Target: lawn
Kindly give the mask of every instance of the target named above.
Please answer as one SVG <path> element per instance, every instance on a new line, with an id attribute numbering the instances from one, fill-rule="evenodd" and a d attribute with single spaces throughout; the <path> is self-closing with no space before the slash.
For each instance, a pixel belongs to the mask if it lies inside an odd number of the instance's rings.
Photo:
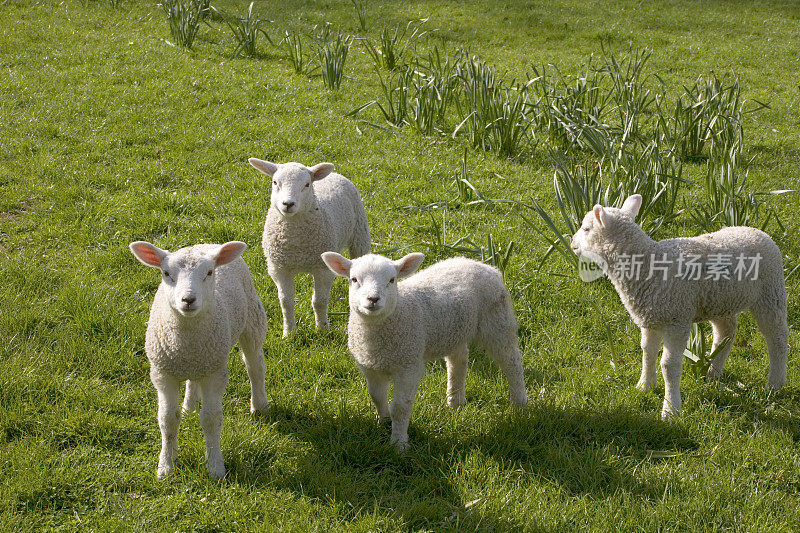
<path id="1" fill-rule="evenodd" d="M 0 460 L 0 522 L 5 530 L 189 530 L 406 531 L 744 530 L 795 531 L 800 529 L 800 336 L 800 272 L 788 278 L 790 345 L 787 387 L 778 392 L 766 392 L 767 350 L 751 316 L 744 314 L 721 382 L 709 381 L 684 364 L 682 415 L 667 422 L 659 419 L 664 380 L 647 394 L 634 388 L 641 368 L 639 333 L 607 280 L 586 284 L 556 250 L 542 263 L 549 245 L 532 224 L 550 236 L 532 202 L 560 221 L 553 185 L 557 149 L 576 162 L 596 163 L 599 156 L 573 138 L 561 147 L 551 132 L 529 127 L 537 140 L 507 154 L 477 146 L 454 107 L 432 134 L 388 124 L 376 104 L 351 114 L 372 99 L 386 107 L 381 81 L 392 83 L 397 74 L 375 66 L 365 43 L 376 45 L 383 30 L 406 29 L 404 59 L 422 58 L 437 46 L 448 57 L 467 48 L 511 88 L 542 72 L 576 75 L 588 64 L 648 52 L 642 83 L 671 102 L 702 78 L 738 79 L 743 102 L 737 171 L 747 193 L 800 189 L 800 53 L 800 6 L 796 1 L 455 1 L 256 1 L 252 11 L 275 44 L 259 38 L 255 57 L 234 57 L 237 45 L 220 16 L 208 16 L 190 50 L 176 45 L 163 11 L 153 0 L 8 0 L 0 3 Z M 364 381 L 347 352 L 347 288 L 342 279 L 333 286 L 330 332 L 314 331 L 310 277 L 297 282 L 298 331 L 282 340 L 280 308 L 259 242 L 269 201 L 270 182 L 247 164 L 248 157 L 313 164 L 327 160 L 360 188 L 376 251 L 397 258 L 413 250 L 427 254 L 426 264 L 459 252 L 501 264 L 517 313 L 530 408 L 512 411 L 501 371 L 476 349 L 471 353 L 466 406 L 454 413 L 445 406 L 445 365 L 431 363 L 420 387 L 410 428 L 411 450 L 400 455 L 390 446 L 388 429 L 377 424 Z M 198 415 L 183 416 L 175 477 L 162 483 L 155 478 L 160 438 L 144 343 L 148 310 L 159 282 L 157 273 L 140 265 L 127 249 L 133 240 L 147 240 L 169 250 L 196 243 L 240 240 L 271 324 L 265 347 L 270 415 L 253 419 L 249 413 L 249 383 L 237 349 L 231 352 L 222 444 L 228 476 L 216 483 L 206 473 Z M 702 207 L 710 204 L 704 183 L 710 147 L 699 157 L 682 161 L 682 177 L 670 218 L 658 230 L 659 237 L 703 233 Z M 309 66 L 318 63 L 314 41 L 328 22 L 332 35 L 354 36 L 339 90 L 326 89 L 319 71 L 297 73 L 281 40 L 287 33 L 301 37 Z M 800 264 L 800 192 L 756 196 L 760 219 L 786 256 L 787 273 Z M 250 2 L 222 0 L 211 5 L 243 17 Z M 489 236 L 496 247 L 512 249 L 506 263 L 489 249 Z M 364 6 L 364 29 L 356 6 Z"/>

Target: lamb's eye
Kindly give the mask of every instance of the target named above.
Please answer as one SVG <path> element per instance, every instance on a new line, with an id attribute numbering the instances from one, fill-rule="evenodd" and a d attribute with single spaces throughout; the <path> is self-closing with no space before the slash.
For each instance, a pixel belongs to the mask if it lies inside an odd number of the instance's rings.
<path id="1" fill-rule="evenodd" d="M 213 274 L 213 270 L 209 270 L 208 269 L 207 276 L 212 276 Z"/>
<path id="2" fill-rule="evenodd" d="M 163 275 L 168 278 L 171 277 L 169 272 L 167 271 L 163 271 Z"/>
<path id="3" fill-rule="evenodd" d="M 395 282 L 395 278 L 394 277 L 390 279 L 389 282 L 390 284 Z"/>
<path id="4" fill-rule="evenodd" d="M 275 187 L 277 185 L 277 181 L 273 180 L 272 183 Z"/>
<path id="5" fill-rule="evenodd" d="M 310 183 L 306 183 L 304 188 L 308 188 L 310 185 Z"/>
<path id="6" fill-rule="evenodd" d="M 582 229 L 583 231 L 588 233 L 590 230 L 591 229 L 590 226 L 583 226 Z"/>
<path id="7" fill-rule="evenodd" d="M 357 283 L 357 278 L 355 277 L 353 277 L 349 280 L 353 283 Z"/>

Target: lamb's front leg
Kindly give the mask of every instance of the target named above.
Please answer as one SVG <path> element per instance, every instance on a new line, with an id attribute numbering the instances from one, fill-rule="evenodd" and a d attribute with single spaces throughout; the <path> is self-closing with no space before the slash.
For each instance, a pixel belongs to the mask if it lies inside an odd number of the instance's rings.
<path id="1" fill-rule="evenodd" d="M 641 333 L 642 365 L 642 370 L 640 379 L 636 386 L 643 391 L 648 391 L 655 385 L 657 372 L 657 357 L 661 347 L 662 337 L 661 330 L 642 328 Z"/>
<path id="2" fill-rule="evenodd" d="M 405 369 L 394 376 L 394 395 L 390 407 L 390 412 L 392 423 L 391 443 L 395 445 L 398 451 L 403 451 L 409 448 L 408 429 L 413 405 L 421 379 L 424 373 L 424 362 L 418 366 Z"/>
<path id="3" fill-rule="evenodd" d="M 322 330 L 328 329 L 329 325 L 327 313 L 330 296 L 331 288 L 336 275 L 327 269 L 317 271 L 313 273 L 314 287 L 312 298 L 312 306 L 314 311 L 316 327 Z"/>
<path id="4" fill-rule="evenodd" d="M 283 318 L 283 338 L 287 337 L 295 328 L 295 291 L 294 276 L 290 273 L 283 271 L 269 271 L 270 276 L 276 285 Z"/>
<path id="5" fill-rule="evenodd" d="M 163 479 L 171 474 L 174 468 L 174 461 L 177 456 L 177 436 L 181 415 L 179 399 L 180 385 L 179 380 L 151 371 L 151 379 L 157 391 L 158 397 L 158 420 L 162 442 L 157 471 L 157 479 Z"/>
<path id="6" fill-rule="evenodd" d="M 202 398 L 202 407 L 199 416 L 205 439 L 207 465 L 210 476 L 215 479 L 222 479 L 226 474 L 221 448 L 221 433 L 223 424 L 222 397 L 226 387 L 228 376 L 227 368 L 224 370 L 203 379 L 200 383 Z"/>
<path id="7" fill-rule="evenodd" d="M 362 373 L 364 374 L 366 379 L 368 392 L 376 408 L 377 414 L 381 422 L 391 418 L 388 400 L 389 377 L 386 374 L 367 369 L 362 369 Z"/>
<path id="8" fill-rule="evenodd" d="M 680 328 L 671 328 L 663 332 L 664 349 L 661 361 L 661 366 L 665 384 L 665 397 L 662 409 L 662 418 L 665 419 L 678 414 L 681 408 L 680 382 L 682 369 L 683 356 L 692 325 Z"/>

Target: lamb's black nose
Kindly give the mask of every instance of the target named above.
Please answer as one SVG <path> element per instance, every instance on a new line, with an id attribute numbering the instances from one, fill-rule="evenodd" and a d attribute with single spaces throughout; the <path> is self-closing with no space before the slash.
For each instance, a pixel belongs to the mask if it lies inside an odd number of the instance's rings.
<path id="1" fill-rule="evenodd" d="M 291 201 L 284 201 L 283 204 L 284 205 L 286 209 L 288 209 L 292 208 L 295 204 L 295 202 Z"/>
<path id="2" fill-rule="evenodd" d="M 368 300 L 373 304 L 377 303 L 380 298 L 381 297 L 372 296 L 368 296 L 367 299 Z"/>
<path id="3" fill-rule="evenodd" d="M 189 305 L 193 304 L 196 300 L 196 297 L 192 295 L 190 295 L 182 297 L 182 301 Z"/>

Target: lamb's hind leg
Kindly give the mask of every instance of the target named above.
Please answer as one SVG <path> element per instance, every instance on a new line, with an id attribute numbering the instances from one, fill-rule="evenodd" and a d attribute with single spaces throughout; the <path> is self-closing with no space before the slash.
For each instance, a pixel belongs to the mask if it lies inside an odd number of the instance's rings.
<path id="1" fill-rule="evenodd" d="M 317 329 L 325 330 L 329 328 L 329 323 L 327 313 L 331 289 L 335 276 L 330 270 L 326 269 L 313 272 L 314 288 L 312 298 L 312 305 L 314 312 L 316 325 Z"/>
<path id="2" fill-rule="evenodd" d="M 187 380 L 183 405 L 183 412 L 188 413 L 195 412 L 199 406 L 201 394 L 199 386 L 195 381 Z"/>
<path id="3" fill-rule="evenodd" d="M 729 317 L 717 318 L 710 321 L 712 325 L 713 335 L 712 353 L 718 349 L 724 342 L 724 346 L 720 350 L 711 363 L 708 370 L 708 377 L 717 379 L 721 376 L 724 365 L 731 350 L 736 332 L 737 326 L 737 317 Z"/>
<path id="4" fill-rule="evenodd" d="M 661 330 L 641 328 L 642 366 L 642 370 L 640 379 L 636 386 L 643 391 L 647 391 L 653 388 L 655 384 L 657 371 L 657 360 L 658 354 L 661 348 L 662 336 Z"/>
<path id="5" fill-rule="evenodd" d="M 266 323 L 264 323 L 263 328 L 252 326 L 244 331 L 239 340 L 239 344 L 242 351 L 242 356 L 250 382 L 251 388 L 250 410 L 251 414 L 260 413 L 266 413 L 268 409 L 268 402 L 265 389 L 265 365 L 263 345 L 266 332 Z"/>
<path id="6" fill-rule="evenodd" d="M 447 368 L 447 399 L 449 407 L 455 409 L 465 404 L 465 386 L 468 363 L 468 357 L 469 349 L 467 344 L 455 351 L 451 354 L 445 357 Z"/>
<path id="7" fill-rule="evenodd" d="M 519 408 L 523 408 L 527 405 L 528 399 L 525 384 L 521 354 L 517 344 L 516 333 L 512 341 L 506 338 L 502 341 L 492 341 L 485 343 L 488 352 L 490 356 L 498 365 L 508 381 L 509 387 L 510 399 L 513 405 Z"/>
<path id="8" fill-rule="evenodd" d="M 780 389 L 786 382 L 788 351 L 788 335 L 787 314 L 784 306 L 777 309 L 764 306 L 752 310 L 755 319 L 768 347 L 769 359 L 769 366 L 768 385 L 774 389 Z"/>

